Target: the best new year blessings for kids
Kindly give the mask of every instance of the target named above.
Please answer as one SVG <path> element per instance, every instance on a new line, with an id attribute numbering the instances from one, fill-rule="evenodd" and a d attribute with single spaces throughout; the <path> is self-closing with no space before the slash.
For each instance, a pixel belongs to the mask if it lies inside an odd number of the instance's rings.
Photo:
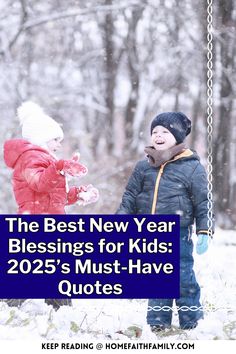
<path id="1" fill-rule="evenodd" d="M 156 237 L 150 241 L 142 235 L 150 233 L 161 233 L 172 232 L 176 222 L 164 221 L 146 221 L 146 217 L 132 218 L 132 232 L 141 233 L 140 238 L 136 238 L 122 237 L 122 241 L 112 242 L 110 237 L 106 238 L 100 237 L 84 242 L 81 241 L 71 242 L 59 237 L 48 242 L 36 241 L 29 241 L 23 234 L 42 232 L 47 233 L 63 234 L 74 233 L 88 235 L 94 233 L 112 234 L 112 232 L 119 233 L 130 233 L 129 228 L 129 221 L 104 221 L 102 217 L 91 218 L 84 220 L 82 216 L 75 221 L 58 221 L 54 218 L 45 216 L 42 224 L 34 220 L 30 221 L 20 217 L 10 217 L 4 218 L 8 226 L 8 232 L 15 235 L 9 238 L 8 243 L 9 255 L 13 258 L 14 254 L 36 254 L 46 254 L 50 255 L 67 254 L 75 257 L 72 262 L 58 262 L 58 259 L 38 259 L 30 260 L 26 258 L 20 261 L 16 259 L 10 259 L 8 262 L 9 268 L 7 274 L 52 274 L 58 271 L 62 274 L 68 274 L 73 272 L 73 274 L 119 274 L 123 273 L 132 274 L 143 274 L 160 273 L 169 274 L 173 273 L 173 264 L 164 262 L 160 263 L 145 263 L 143 260 L 136 257 L 133 260 L 131 255 L 140 254 L 141 259 L 144 254 L 172 253 L 172 242 L 159 242 Z M 69 297 L 83 293 L 89 295 L 95 292 L 97 294 L 112 294 L 117 295 L 122 294 L 122 284 L 105 284 L 104 286 L 98 281 L 93 284 L 88 284 L 79 290 L 72 286 L 76 284 L 71 284 L 69 280 L 61 280 L 58 286 L 58 292 Z M 117 259 L 113 259 L 112 262 L 102 262 L 102 254 L 121 254 L 126 247 L 131 257 L 127 259 L 125 264 Z M 101 255 L 98 263 L 87 257 L 81 259 L 77 257 L 85 255 L 90 255 L 94 252 Z M 21 234 L 20 237 L 15 237 L 16 233 Z"/>

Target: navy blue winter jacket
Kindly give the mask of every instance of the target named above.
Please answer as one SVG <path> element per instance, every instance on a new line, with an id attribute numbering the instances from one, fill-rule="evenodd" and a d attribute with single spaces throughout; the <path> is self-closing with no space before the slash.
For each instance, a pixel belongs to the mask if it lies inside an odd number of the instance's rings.
<path id="1" fill-rule="evenodd" d="M 179 214 L 181 227 L 191 226 L 196 221 L 196 232 L 207 232 L 208 228 L 208 219 L 207 178 L 205 170 L 201 164 L 197 154 L 188 149 L 159 167 L 152 167 L 146 159 L 138 162 L 129 180 L 124 193 L 121 204 L 117 212 L 119 214 Z M 153 202 L 155 186 L 156 186 L 156 198 Z"/>

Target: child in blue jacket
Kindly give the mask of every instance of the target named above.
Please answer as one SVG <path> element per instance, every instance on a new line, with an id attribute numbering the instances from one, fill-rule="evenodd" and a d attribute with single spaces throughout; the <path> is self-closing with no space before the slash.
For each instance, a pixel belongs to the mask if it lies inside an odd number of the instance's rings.
<path id="1" fill-rule="evenodd" d="M 193 268 L 193 243 L 191 237 L 193 224 L 195 223 L 197 236 L 197 253 L 202 254 L 207 251 L 210 233 L 208 229 L 208 197 L 207 178 L 205 170 L 201 164 L 198 155 L 194 152 L 186 148 L 183 142 L 191 130 L 191 122 L 182 112 L 165 112 L 156 116 L 151 124 L 151 138 L 152 146 L 144 148 L 148 158 L 138 162 L 129 180 L 117 213 L 122 214 L 180 214 L 180 298 L 175 300 L 178 310 L 180 329 L 191 329 L 196 327 L 199 319 L 204 317 L 200 302 L 200 288 L 196 280 Z M 149 299 L 147 317 L 147 321 L 153 332 L 159 331 L 171 327 L 173 299 Z"/>

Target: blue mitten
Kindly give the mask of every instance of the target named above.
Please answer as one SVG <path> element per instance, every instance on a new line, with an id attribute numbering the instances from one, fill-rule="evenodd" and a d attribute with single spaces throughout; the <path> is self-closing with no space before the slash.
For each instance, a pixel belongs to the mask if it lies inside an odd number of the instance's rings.
<path id="1" fill-rule="evenodd" d="M 198 234 L 198 238 L 196 246 L 196 250 L 197 254 L 201 255 L 202 254 L 206 252 L 208 248 L 208 244 L 209 236 L 206 234 L 200 234 L 202 233 Z"/>

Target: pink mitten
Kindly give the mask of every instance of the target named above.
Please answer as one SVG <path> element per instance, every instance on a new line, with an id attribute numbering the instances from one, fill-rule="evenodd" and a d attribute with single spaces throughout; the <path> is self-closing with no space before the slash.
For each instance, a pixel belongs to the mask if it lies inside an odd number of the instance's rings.
<path id="1" fill-rule="evenodd" d="M 97 189 L 90 184 L 90 185 L 86 186 L 88 187 L 82 186 L 83 190 L 79 193 L 79 198 L 77 203 L 84 206 L 89 204 L 97 202 L 97 201 L 99 198 L 99 193 L 98 189 Z M 86 191 L 85 189 L 86 187 Z"/>
<path id="2" fill-rule="evenodd" d="M 79 177 L 86 175 L 88 171 L 87 167 L 78 162 L 79 161 L 79 157 L 78 155 L 74 155 L 71 160 L 59 160 L 56 165 L 56 167 L 59 171 L 63 171 L 68 174 L 72 176 Z"/>

